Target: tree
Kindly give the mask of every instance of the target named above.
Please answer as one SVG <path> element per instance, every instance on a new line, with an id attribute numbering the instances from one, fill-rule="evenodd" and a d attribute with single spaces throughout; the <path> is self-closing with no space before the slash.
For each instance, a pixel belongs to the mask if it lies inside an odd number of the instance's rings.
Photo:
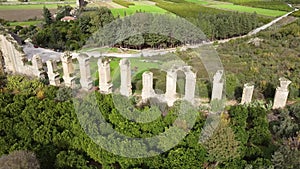
<path id="1" fill-rule="evenodd" d="M 64 5 L 66 6 L 58 6 L 57 10 L 58 10 L 57 14 L 56 15 L 56 19 L 55 17 L 56 21 L 60 21 L 60 19 L 66 16 L 70 16 L 70 13 L 73 8 L 69 5 Z"/>
<path id="2" fill-rule="evenodd" d="M 272 162 L 275 169 L 291 169 L 296 168 L 300 166 L 300 160 L 299 162 L 300 152 L 298 148 L 296 148 L 294 149 L 287 145 L 282 145 L 272 156 Z"/>
<path id="3" fill-rule="evenodd" d="M 93 24 L 93 28 L 91 32 L 97 31 L 105 25 L 109 23 L 114 20 L 114 17 L 110 9 L 109 9 L 105 7 L 101 7 L 91 15 L 91 20 L 90 22 L 92 26 Z"/>
<path id="4" fill-rule="evenodd" d="M 43 10 L 43 14 L 44 20 L 46 24 L 46 25 L 50 25 L 52 22 L 52 17 L 51 13 L 48 8 L 47 9 L 44 5 Z"/>
<path id="5" fill-rule="evenodd" d="M 223 115 L 222 113 L 220 121 L 217 127 L 210 138 L 203 143 L 204 146 L 207 150 L 208 156 L 208 160 L 211 162 L 215 162 L 215 165 L 218 165 L 218 163 L 224 163 L 228 161 L 236 159 L 240 157 L 239 152 L 239 148 L 240 142 L 235 139 L 235 135 L 229 125 L 229 120 L 225 118 L 225 117 L 224 113 Z"/>

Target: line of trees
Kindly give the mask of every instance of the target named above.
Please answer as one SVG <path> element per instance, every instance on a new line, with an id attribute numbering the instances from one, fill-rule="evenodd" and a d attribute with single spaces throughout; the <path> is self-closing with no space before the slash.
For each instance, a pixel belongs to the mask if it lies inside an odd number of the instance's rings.
<path id="1" fill-rule="evenodd" d="M 163 1 L 159 0 L 154 1 L 158 3 L 156 5 L 188 20 L 200 28 L 206 34 L 208 38 L 213 40 L 216 39 L 222 39 L 245 34 L 262 24 L 267 22 L 269 20 L 255 14 L 240 13 L 221 10 L 202 6 L 198 4 L 187 2 L 183 2 L 181 1 L 177 3 Z"/>

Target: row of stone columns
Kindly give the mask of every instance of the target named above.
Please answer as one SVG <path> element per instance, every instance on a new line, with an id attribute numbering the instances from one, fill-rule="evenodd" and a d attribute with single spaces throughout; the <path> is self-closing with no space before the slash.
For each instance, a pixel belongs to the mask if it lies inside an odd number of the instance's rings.
<path id="1" fill-rule="evenodd" d="M 77 59 L 79 63 L 80 75 L 80 81 L 81 87 L 82 89 L 87 91 L 91 89 L 92 89 L 93 85 L 90 68 L 90 58 L 88 55 L 84 54 L 80 54 L 77 58 Z M 107 60 L 103 61 L 100 57 L 98 60 L 99 82 L 99 86 L 100 92 L 105 93 L 111 93 L 112 91 L 112 86 L 110 74 L 110 68 L 109 61 Z M 63 69 L 63 75 L 64 85 L 68 87 L 74 88 L 75 87 L 75 83 L 74 68 L 72 61 L 72 57 L 69 53 L 65 53 L 65 54 L 61 56 L 62 65 Z M 50 85 L 59 86 L 60 84 L 60 79 L 59 74 L 57 71 L 57 65 L 56 61 L 48 60 L 46 62 L 48 70 L 47 74 L 48 74 L 49 81 Z"/>
<path id="2" fill-rule="evenodd" d="M 169 106 L 172 106 L 176 99 L 177 70 L 182 70 L 185 74 L 186 79 L 184 100 L 186 100 L 192 103 L 194 102 L 195 89 L 196 85 L 196 73 L 192 72 L 190 66 L 184 66 L 179 69 L 172 68 L 171 70 L 167 71 L 166 82 L 166 93 L 162 96 Z M 112 93 L 112 82 L 110 72 L 110 61 L 106 59 L 98 58 L 99 88 L 100 92 L 105 94 Z M 120 88 L 120 94 L 128 97 L 128 96 L 132 95 L 131 74 L 130 62 L 126 59 L 121 59 L 119 64 L 120 68 L 121 83 Z M 89 90 L 93 87 L 90 69 L 90 58 L 85 54 L 80 54 L 77 59 L 78 59 L 80 71 L 80 82 L 82 89 Z M 74 87 L 75 84 L 74 69 L 72 61 L 72 57 L 69 53 L 65 53 L 61 58 L 63 70 L 63 75 L 64 85 L 68 87 Z M 276 90 L 274 100 L 273 109 L 279 108 L 283 108 L 286 104 L 289 91 L 288 90 L 288 85 L 292 82 L 284 78 L 280 78 L 280 85 Z M 153 97 L 158 97 L 153 88 L 153 73 L 148 71 L 143 73 L 142 78 L 142 99 L 144 102 Z M 223 95 L 223 88 L 224 84 L 223 75 L 223 69 L 216 72 L 213 78 L 213 83 L 211 99 L 221 100 Z M 57 65 L 55 61 L 50 60 L 46 62 L 48 70 L 48 76 L 50 85 L 60 86 L 60 79 L 59 74 L 57 71 Z M 248 83 L 244 85 L 241 104 L 247 104 L 251 102 L 254 89 L 254 85 Z M 41 77 L 44 72 L 42 62 L 39 56 L 33 56 L 32 63 L 33 67 L 35 67 L 38 77 Z"/>
<path id="3" fill-rule="evenodd" d="M 284 108 L 286 105 L 287 100 L 289 92 L 288 87 L 288 86 L 291 82 L 291 81 L 285 78 L 281 78 L 279 79 L 280 83 L 280 86 L 276 88 L 276 91 L 273 104 L 273 109 Z M 241 104 L 247 104 L 251 102 L 254 89 L 254 85 L 248 83 L 244 85 L 242 97 Z"/>

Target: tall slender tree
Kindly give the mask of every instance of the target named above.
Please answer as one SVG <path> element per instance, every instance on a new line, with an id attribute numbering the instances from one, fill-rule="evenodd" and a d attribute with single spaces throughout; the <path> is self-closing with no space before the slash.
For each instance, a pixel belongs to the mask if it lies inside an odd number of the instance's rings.
<path id="1" fill-rule="evenodd" d="M 46 24 L 46 25 L 50 25 L 52 22 L 52 17 L 51 13 L 48 8 L 47 9 L 44 5 L 43 10 L 43 14 L 44 20 Z"/>

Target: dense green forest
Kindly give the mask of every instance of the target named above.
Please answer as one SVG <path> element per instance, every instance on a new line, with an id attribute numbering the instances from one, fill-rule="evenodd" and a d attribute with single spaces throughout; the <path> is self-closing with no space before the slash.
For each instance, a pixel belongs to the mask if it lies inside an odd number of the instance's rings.
<path id="1" fill-rule="evenodd" d="M 102 149 L 88 137 L 77 119 L 88 118 L 90 127 L 94 128 L 93 132 L 99 133 L 108 132 L 101 129 L 101 123 L 96 123 L 98 116 L 91 111 L 76 113 L 74 108 L 76 100 L 72 100 L 72 91 L 67 88 L 59 88 L 51 86 L 46 86 L 38 80 L 30 80 L 26 77 L 16 76 L 8 76 L 0 81 L 2 85 L 0 96 L 0 136 L 0 154 L 11 154 L 0 158 L 0 162 L 6 162 L 2 158 L 10 160 L 19 153 L 12 154 L 17 150 L 27 150 L 33 152 L 39 161 L 41 168 L 164 168 L 210 168 L 214 166 L 220 168 L 255 168 L 276 166 L 274 168 L 294 168 L 300 164 L 297 158 L 299 154 L 299 144 L 297 144 L 299 137 L 300 103 L 289 106 L 285 109 L 271 111 L 261 104 L 254 103 L 248 106 L 239 105 L 228 108 L 228 113 L 220 115 L 221 120 L 213 135 L 203 143 L 199 143 L 200 134 L 206 118 L 204 111 L 196 109 L 192 110 L 196 115 L 196 122 L 187 136 L 174 148 L 158 156 L 134 159 L 117 156 Z M 124 107 L 115 107 L 111 95 L 102 95 L 97 92 L 95 94 L 97 102 L 92 104 L 98 105 L 100 111 L 107 121 L 113 125 L 115 130 L 131 137 L 151 137 L 168 129 L 177 117 L 179 101 L 171 108 L 162 106 L 152 109 L 153 114 L 167 112 L 165 116 L 160 115 L 156 120 L 148 123 L 137 123 L 124 118 L 119 111 L 128 111 L 127 104 L 134 103 L 134 99 L 127 101 L 121 98 Z M 136 109 L 142 113 L 150 110 L 147 106 Z M 157 148 L 163 148 L 167 143 L 158 141 Z M 89 101 L 91 96 L 87 96 L 84 100 Z"/>
<path id="2" fill-rule="evenodd" d="M 255 14 L 240 13 L 221 10 L 202 6 L 198 4 L 193 3 L 182 0 L 177 0 L 173 2 L 159 0 L 155 0 L 156 5 L 186 19 L 194 24 L 198 27 L 205 33 L 208 38 L 212 40 L 219 39 L 223 39 L 239 35 L 242 35 L 247 33 L 266 22 L 270 21 L 270 18 L 266 18 Z"/>
<path id="3" fill-rule="evenodd" d="M 241 1 L 239 2 L 235 2 L 234 4 L 246 6 L 255 7 L 259 8 L 270 9 L 286 11 L 290 11 L 293 9 L 287 5 L 287 3 L 279 1 L 243 1 L 245 2 Z"/>

